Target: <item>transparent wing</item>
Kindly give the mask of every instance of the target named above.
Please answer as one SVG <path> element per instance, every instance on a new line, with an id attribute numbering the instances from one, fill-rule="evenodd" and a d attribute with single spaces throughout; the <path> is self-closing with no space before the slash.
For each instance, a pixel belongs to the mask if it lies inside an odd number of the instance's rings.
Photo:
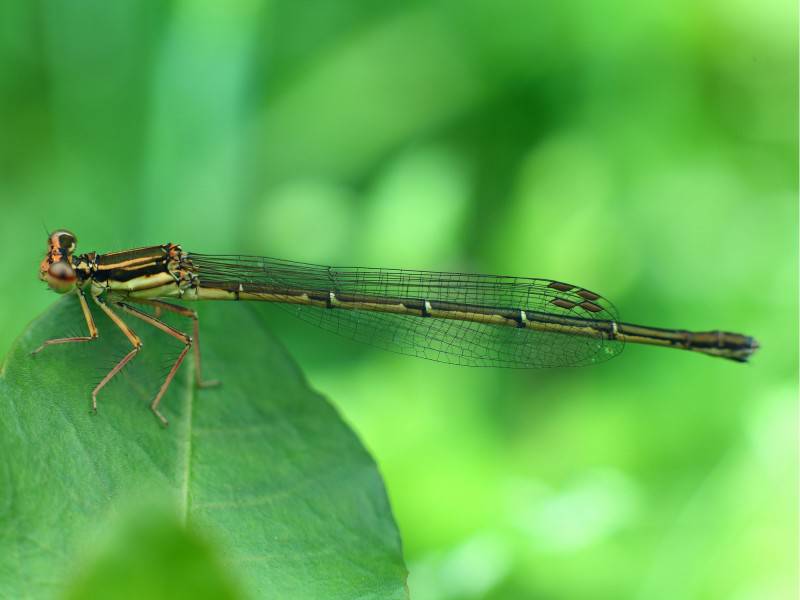
<path id="1" fill-rule="evenodd" d="M 253 256 L 221 256 L 190 254 L 189 258 L 197 271 L 202 285 L 256 285 L 272 292 L 306 290 L 326 297 L 332 291 L 336 296 L 357 295 L 394 299 L 452 303 L 512 311 L 522 311 L 582 319 L 589 323 L 618 321 L 616 310 L 605 298 L 581 287 L 544 279 L 393 269 L 331 267 Z M 293 304 L 281 304 L 286 311 L 314 325 L 354 340 L 399 353 L 457 365 L 526 368 L 587 365 L 609 359 L 623 351 L 622 342 L 555 331 L 542 331 L 475 321 L 427 317 L 413 315 Z"/>

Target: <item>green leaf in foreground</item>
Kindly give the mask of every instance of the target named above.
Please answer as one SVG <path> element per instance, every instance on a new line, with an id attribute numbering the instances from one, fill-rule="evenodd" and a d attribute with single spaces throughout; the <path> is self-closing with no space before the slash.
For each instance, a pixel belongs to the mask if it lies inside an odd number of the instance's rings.
<path id="1" fill-rule="evenodd" d="M 125 350 L 124 340 L 107 319 L 96 316 L 102 340 L 87 344 L 69 344 L 49 348 L 33 358 L 30 353 L 42 340 L 70 333 L 81 319 L 75 298 L 65 298 L 29 327 L 15 345 L 3 366 L 0 389 L 0 597 L 47 597 L 61 595 L 73 574 L 80 571 L 119 516 L 150 505 L 166 507 L 213 544 L 217 556 L 248 596 L 263 598 L 406 598 L 405 570 L 398 534 L 375 463 L 327 402 L 308 387 L 302 375 L 248 306 L 223 303 L 201 307 L 204 375 L 222 380 L 220 388 L 197 390 L 191 385 L 193 364 L 187 360 L 161 405 L 171 427 L 162 428 L 147 407 L 177 349 L 167 336 L 142 324 L 132 323 L 146 345 L 135 361 L 100 394 L 98 415 L 88 414 L 91 387 Z"/>

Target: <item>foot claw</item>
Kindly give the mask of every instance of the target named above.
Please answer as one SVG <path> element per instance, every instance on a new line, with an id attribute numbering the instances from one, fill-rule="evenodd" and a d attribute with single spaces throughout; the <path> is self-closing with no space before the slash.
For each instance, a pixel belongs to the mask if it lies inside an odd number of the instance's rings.
<path id="1" fill-rule="evenodd" d="M 154 414 L 161 422 L 164 427 L 168 427 L 169 424 L 167 419 L 157 410 L 155 408 L 151 408 L 151 409 Z"/>

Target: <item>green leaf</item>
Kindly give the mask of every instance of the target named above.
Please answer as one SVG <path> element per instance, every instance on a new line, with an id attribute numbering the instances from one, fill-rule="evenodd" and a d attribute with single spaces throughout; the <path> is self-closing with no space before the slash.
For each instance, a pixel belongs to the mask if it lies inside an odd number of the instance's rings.
<path id="1" fill-rule="evenodd" d="M 139 321 L 130 323 L 145 342 L 142 352 L 98 395 L 98 415 L 89 414 L 91 388 L 127 350 L 125 339 L 107 318 L 95 313 L 101 339 L 93 343 L 55 345 L 34 356 L 29 353 L 44 340 L 73 334 L 84 327 L 76 298 L 66 297 L 32 324 L 11 349 L 0 381 L 0 597 L 47 597 L 61 595 L 71 575 L 81 571 L 122 516 L 147 507 L 168 508 L 184 523 L 210 541 L 247 596 L 285 598 L 407 598 L 399 537 L 375 463 L 328 403 L 309 388 L 300 371 L 266 330 L 251 305 L 224 303 L 202 306 L 201 323 L 204 377 L 222 380 L 220 387 L 196 390 L 192 384 L 193 362 L 187 359 L 163 400 L 161 410 L 171 423 L 165 430 L 147 407 L 181 346 L 171 338 Z M 169 323 L 186 331 L 190 326 L 177 317 Z"/>

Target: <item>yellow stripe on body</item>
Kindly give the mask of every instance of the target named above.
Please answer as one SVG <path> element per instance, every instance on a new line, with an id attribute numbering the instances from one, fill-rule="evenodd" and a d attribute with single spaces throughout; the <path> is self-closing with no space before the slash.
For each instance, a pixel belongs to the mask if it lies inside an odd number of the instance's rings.
<path id="1" fill-rule="evenodd" d="M 112 279 L 107 280 L 104 287 L 113 292 L 126 292 L 132 297 L 152 298 L 161 295 L 161 289 L 166 293 L 171 286 L 175 289 L 175 293 L 167 293 L 167 297 L 175 297 L 179 295 L 177 282 L 171 273 L 162 272 L 142 276 L 126 281 L 120 281 Z"/>

